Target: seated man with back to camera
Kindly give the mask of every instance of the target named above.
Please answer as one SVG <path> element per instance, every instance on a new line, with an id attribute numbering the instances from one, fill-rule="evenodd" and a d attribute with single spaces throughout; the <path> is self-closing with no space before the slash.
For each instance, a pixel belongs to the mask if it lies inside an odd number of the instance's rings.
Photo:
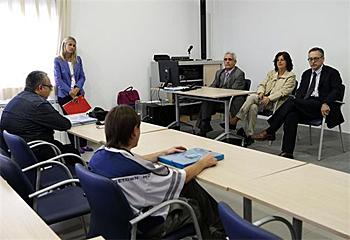
<path id="1" fill-rule="evenodd" d="M 299 87 L 296 92 L 295 97 L 291 97 L 269 118 L 268 122 L 270 127 L 252 136 L 253 139 L 262 141 L 265 140 L 274 140 L 276 131 L 283 125 L 284 134 L 283 135 L 281 156 L 289 158 L 294 158 L 293 154 L 295 146 L 298 123 L 312 119 L 326 117 L 327 126 L 331 128 L 345 121 L 339 108 L 336 107 L 335 101 L 340 99 L 341 94 L 342 80 L 338 71 L 330 66 L 324 65 L 324 50 L 318 47 L 313 47 L 308 52 L 308 61 L 311 68 L 303 72 Z"/>
<path id="2" fill-rule="evenodd" d="M 286 101 L 294 89 L 296 84 L 296 75 L 292 72 L 293 66 L 292 60 L 290 56 L 287 52 L 278 52 L 274 59 L 274 70 L 269 71 L 265 79 L 258 86 L 256 93 L 249 95 L 237 114 L 231 120 L 231 128 L 236 128 L 237 121 L 246 119 L 245 130 L 239 129 L 236 133 L 245 137 L 245 146 L 251 145 L 254 141 L 251 137 L 254 132 L 256 124 L 258 112 L 265 110 L 275 111 L 277 109 Z"/>
<path id="3" fill-rule="evenodd" d="M 166 200 L 181 198 L 189 203 L 193 208 L 197 216 L 201 231 L 204 239 L 225 239 L 224 230 L 218 215 L 217 202 L 195 181 L 194 177 L 206 168 L 211 167 L 217 164 L 217 160 L 211 155 L 207 155 L 194 164 L 182 169 L 169 168 L 164 165 L 157 164 L 158 156 L 184 151 L 185 147 L 174 147 L 167 150 L 143 156 L 136 155 L 130 151 L 138 145 L 140 134 L 140 118 L 131 107 L 124 105 L 120 105 L 110 110 L 106 117 L 105 124 L 106 146 L 102 147 L 96 151 L 89 162 L 89 166 L 92 172 L 106 177 L 115 179 L 125 195 L 134 213 L 136 214 L 147 208 L 155 206 Z M 165 208 L 151 216 L 158 218 L 157 222 L 152 229 L 147 229 L 147 237 L 159 239 L 172 232 L 191 222 L 190 213 L 181 205 L 171 205 L 169 210 Z M 159 223 L 160 216 L 164 220 Z"/>
<path id="4" fill-rule="evenodd" d="M 8 103 L 3 111 L 0 124 L 1 131 L 6 130 L 10 133 L 20 136 L 27 142 L 38 140 L 46 141 L 54 144 L 60 149 L 62 153 L 74 153 L 80 155 L 78 151 L 70 144 L 63 145 L 62 143 L 54 139 L 54 130 L 65 131 L 71 128 L 71 124 L 69 120 L 60 114 L 47 100 L 53 88 L 53 87 L 47 74 L 41 71 L 34 71 L 27 75 L 25 89 L 17 95 Z M 55 156 L 50 147 L 44 146 L 33 150 L 39 161 L 42 161 Z"/>
<path id="5" fill-rule="evenodd" d="M 237 60 L 236 55 L 231 52 L 227 52 L 224 56 L 224 69 L 216 71 L 214 82 L 209 87 L 232 89 L 243 90 L 245 89 L 245 74 L 241 69 L 236 66 Z M 207 133 L 213 130 L 210 124 L 211 119 L 211 115 L 215 114 L 218 109 L 223 109 L 223 103 L 218 103 L 206 101 L 203 101 L 201 107 L 198 117 L 197 126 L 200 130 L 198 134 L 205 137 Z M 242 105 L 244 101 L 246 96 L 238 96 L 233 99 L 230 108 L 230 112 L 231 116 L 235 116 Z"/>

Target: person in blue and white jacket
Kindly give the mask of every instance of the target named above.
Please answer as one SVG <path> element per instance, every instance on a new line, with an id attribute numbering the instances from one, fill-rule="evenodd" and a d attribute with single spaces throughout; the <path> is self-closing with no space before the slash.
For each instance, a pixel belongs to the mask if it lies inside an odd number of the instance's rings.
<path id="1" fill-rule="evenodd" d="M 89 167 L 92 172 L 109 178 L 113 178 L 120 187 L 125 195 L 135 215 L 150 207 L 155 206 L 167 200 L 181 198 L 185 199 L 194 209 L 197 215 L 202 234 L 204 239 L 225 239 L 225 235 L 217 210 L 217 203 L 193 178 L 206 168 L 216 165 L 217 161 L 212 155 L 207 155 L 194 164 L 182 169 L 168 168 L 168 167 L 157 163 L 159 156 L 186 151 L 184 147 L 179 146 L 144 156 L 139 156 L 131 152 L 132 148 L 136 147 L 138 143 L 140 135 L 140 120 L 137 114 L 131 107 L 124 105 L 120 105 L 115 107 L 107 114 L 105 122 L 106 145 L 97 150 L 89 162 Z M 146 235 L 159 238 L 182 227 L 191 221 L 190 215 L 186 209 L 179 205 L 171 206 L 159 211 L 152 215 L 155 223 L 153 229 L 148 229 Z M 162 221 L 159 221 L 160 216 Z"/>
<path id="2" fill-rule="evenodd" d="M 62 106 L 72 100 L 76 98 L 80 95 L 85 95 L 83 88 L 86 79 L 84 73 L 83 66 L 81 58 L 77 55 L 76 46 L 77 43 L 74 37 L 69 36 L 63 40 L 61 44 L 59 56 L 54 59 L 54 74 L 55 82 L 57 90 L 57 99 L 59 104 L 62 108 L 63 113 L 67 114 Z M 87 146 L 87 140 L 80 138 L 80 153 L 84 153 L 86 151 L 94 151 L 91 147 Z M 73 143 L 75 137 L 69 134 L 69 140 Z"/>

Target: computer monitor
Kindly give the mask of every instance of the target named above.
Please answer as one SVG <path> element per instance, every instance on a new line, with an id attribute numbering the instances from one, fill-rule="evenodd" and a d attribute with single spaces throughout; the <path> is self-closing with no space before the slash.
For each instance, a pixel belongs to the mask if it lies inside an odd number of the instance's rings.
<path id="1" fill-rule="evenodd" d="M 171 86 L 178 86 L 180 85 L 179 74 L 178 64 L 177 61 L 167 60 L 159 60 L 158 62 L 159 74 L 160 82 L 163 83 L 162 86 L 165 87 L 171 84 Z"/>

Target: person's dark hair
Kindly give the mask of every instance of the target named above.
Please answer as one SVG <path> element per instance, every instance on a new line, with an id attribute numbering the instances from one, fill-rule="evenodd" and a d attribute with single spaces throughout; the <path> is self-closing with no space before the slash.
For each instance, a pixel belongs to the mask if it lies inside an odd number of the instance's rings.
<path id="1" fill-rule="evenodd" d="M 45 81 L 48 77 L 46 73 L 42 71 L 33 71 L 27 76 L 26 81 L 25 89 L 28 91 L 32 91 L 34 92 L 37 87 L 45 82 Z"/>
<path id="2" fill-rule="evenodd" d="M 276 71 L 277 73 L 278 69 L 277 65 L 278 57 L 283 56 L 283 57 L 286 62 L 286 68 L 289 72 L 293 70 L 293 65 L 292 60 L 288 52 L 282 51 L 284 52 L 281 52 L 277 53 L 275 57 L 273 62 L 274 62 L 275 71 Z"/>
<path id="3" fill-rule="evenodd" d="M 314 47 L 312 48 L 307 52 L 309 53 L 315 51 L 316 51 L 320 52 L 322 56 L 320 57 L 324 57 L 324 50 L 321 48 L 318 47 Z"/>
<path id="4" fill-rule="evenodd" d="M 105 124 L 106 146 L 109 147 L 119 148 L 122 146 L 127 146 L 132 134 L 135 127 L 140 127 L 141 122 L 139 117 L 135 111 L 130 106 L 124 105 L 120 105 L 111 109 L 107 115 L 105 120 Z"/>

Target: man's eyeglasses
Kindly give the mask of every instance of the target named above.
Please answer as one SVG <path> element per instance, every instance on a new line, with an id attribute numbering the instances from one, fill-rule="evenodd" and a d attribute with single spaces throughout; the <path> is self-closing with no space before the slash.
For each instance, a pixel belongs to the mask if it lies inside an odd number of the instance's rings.
<path id="1" fill-rule="evenodd" d="M 311 58 L 311 57 L 307 59 L 309 62 L 315 61 L 316 62 L 322 58 L 323 57 L 317 57 Z"/>
<path id="2" fill-rule="evenodd" d="M 230 58 L 224 58 L 224 61 L 232 61 L 234 59 Z"/>
<path id="3" fill-rule="evenodd" d="M 42 86 L 47 87 L 51 90 L 53 89 L 53 85 L 41 84 Z"/>

